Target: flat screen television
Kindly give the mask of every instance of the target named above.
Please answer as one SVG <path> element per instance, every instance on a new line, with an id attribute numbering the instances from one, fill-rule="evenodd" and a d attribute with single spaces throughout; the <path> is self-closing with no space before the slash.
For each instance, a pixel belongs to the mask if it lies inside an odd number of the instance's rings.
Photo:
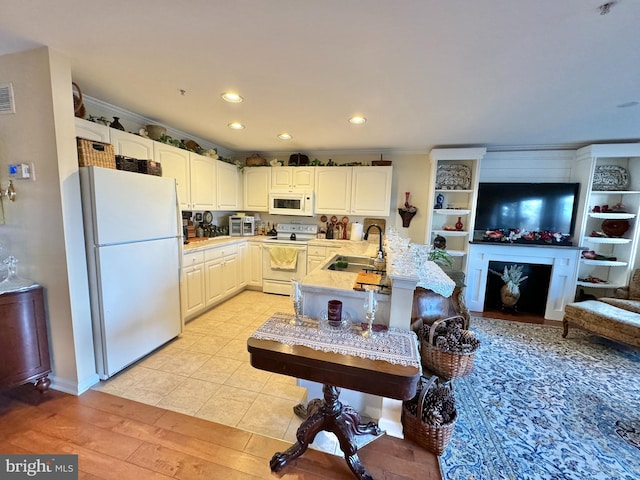
<path id="1" fill-rule="evenodd" d="M 500 230 L 507 232 L 516 230 L 522 232 L 544 232 L 561 233 L 566 237 L 563 239 L 564 245 L 574 233 L 579 195 L 579 183 L 480 183 L 479 186 L 474 230 L 477 232 L 474 239 L 488 231 Z M 531 236 L 525 240 L 537 240 Z"/>

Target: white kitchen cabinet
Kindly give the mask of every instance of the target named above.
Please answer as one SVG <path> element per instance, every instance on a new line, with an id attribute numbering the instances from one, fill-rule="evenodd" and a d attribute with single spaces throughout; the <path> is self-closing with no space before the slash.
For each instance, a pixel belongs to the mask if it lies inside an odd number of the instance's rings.
<path id="1" fill-rule="evenodd" d="M 237 270 L 238 268 L 238 243 L 234 243 L 208 249 L 204 251 L 205 259 L 205 303 L 207 307 L 213 306 L 227 298 L 237 291 L 239 287 Z"/>
<path id="2" fill-rule="evenodd" d="M 258 212 L 268 212 L 269 206 L 269 193 L 271 186 L 271 178 L 272 168 L 268 167 L 245 167 L 243 174 L 243 210 Z"/>
<path id="3" fill-rule="evenodd" d="M 307 274 L 324 263 L 328 258 L 334 256 L 337 252 L 338 254 L 341 247 L 338 243 L 330 246 L 326 245 L 315 245 L 311 242 L 308 246 L 307 259 Z"/>
<path id="4" fill-rule="evenodd" d="M 430 245 L 437 235 L 445 237 L 447 244 L 447 251 L 454 261 L 454 268 L 466 273 L 468 259 L 469 243 L 473 236 L 479 179 L 480 163 L 486 152 L 486 148 L 452 148 L 450 149 L 432 149 L 429 155 L 430 161 L 430 181 L 428 185 L 427 202 L 427 209 L 430 213 L 427 217 L 426 234 L 425 238 Z M 438 167 L 447 170 L 456 166 L 469 172 L 470 178 L 468 188 L 458 190 L 448 185 L 436 184 L 438 177 Z M 435 209 L 437 194 L 444 195 L 444 208 Z M 460 230 L 453 229 L 459 218 L 464 227 Z"/>
<path id="5" fill-rule="evenodd" d="M 162 170 L 162 177 L 175 178 L 179 202 L 181 210 L 188 210 L 192 208 L 191 199 L 190 162 L 189 151 L 159 142 L 154 142 L 154 160 L 160 163 Z"/>
<path id="6" fill-rule="evenodd" d="M 271 176 L 271 188 L 274 190 L 313 190 L 315 182 L 315 167 L 283 167 L 272 167 Z"/>
<path id="7" fill-rule="evenodd" d="M 216 205 L 215 209 L 222 211 L 238 210 L 242 208 L 240 204 L 241 197 L 240 193 L 241 187 L 241 182 L 240 171 L 236 165 L 220 161 L 216 161 L 216 182 L 215 180 Z"/>
<path id="8" fill-rule="evenodd" d="M 378 216 L 389 216 L 391 198 L 392 166 L 357 167 L 316 167 L 315 184 L 315 214 Z"/>
<path id="9" fill-rule="evenodd" d="M 316 167 L 314 195 L 315 193 L 315 203 L 314 214 L 344 215 L 350 214 L 352 181 L 352 167 Z"/>
<path id="10" fill-rule="evenodd" d="M 190 164 L 190 197 L 191 199 L 190 210 L 216 210 L 216 196 L 215 192 L 216 178 L 216 161 L 212 158 L 189 152 Z"/>
<path id="11" fill-rule="evenodd" d="M 249 253 L 248 256 L 248 271 L 247 286 L 252 287 L 257 287 L 260 291 L 262 288 L 262 273 L 263 251 L 263 246 L 261 242 L 248 242 Z"/>
<path id="12" fill-rule="evenodd" d="M 205 288 L 204 265 L 204 253 L 200 251 L 196 252 L 188 252 L 183 255 L 183 265 L 181 275 L 181 305 L 183 321 L 196 315 L 205 308 Z"/>
<path id="13" fill-rule="evenodd" d="M 581 258 L 578 268 L 577 288 L 597 297 L 612 296 L 615 288 L 628 285 L 631 273 L 636 266 L 640 230 L 638 226 L 638 216 L 640 212 L 640 144 L 597 144 L 578 149 L 575 166 L 572 170 L 572 178 L 582 184 L 576 229 L 580 247 L 595 253 L 596 258 Z M 625 186 L 610 186 L 594 185 L 597 167 L 608 166 L 599 176 L 608 177 L 613 183 L 624 178 L 623 171 L 628 172 L 629 184 Z M 594 207 L 612 206 L 621 203 L 625 212 L 594 211 Z M 628 226 L 627 230 L 619 235 L 614 233 L 602 224 L 607 220 L 614 230 L 621 226 Z M 610 231 L 607 235 L 604 230 Z"/>
<path id="14" fill-rule="evenodd" d="M 238 244 L 237 279 L 237 284 L 236 289 L 240 290 L 245 288 L 248 282 L 249 262 L 248 250 L 248 246 L 246 240 Z"/>
<path id="15" fill-rule="evenodd" d="M 108 126 L 75 117 L 75 123 L 76 137 L 88 139 L 93 141 L 97 141 L 105 143 L 110 143 L 110 130 Z"/>
<path id="16" fill-rule="evenodd" d="M 389 216 L 390 210 L 392 175 L 392 166 L 373 166 L 369 167 L 352 167 L 352 187 L 350 212 L 352 215 L 371 216 Z"/>
<path id="17" fill-rule="evenodd" d="M 110 128 L 110 142 L 114 148 L 115 154 L 138 159 L 154 159 L 154 142 L 153 140 L 129 133 L 121 130 Z"/>

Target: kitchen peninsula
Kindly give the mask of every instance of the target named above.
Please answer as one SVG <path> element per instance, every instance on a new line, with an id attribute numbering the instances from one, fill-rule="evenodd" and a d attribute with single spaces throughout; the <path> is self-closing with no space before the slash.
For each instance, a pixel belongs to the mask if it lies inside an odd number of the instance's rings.
<path id="1" fill-rule="evenodd" d="M 445 297 L 451 296 L 456 284 L 435 263 L 426 260 L 429 246 L 412 244 L 404 239 L 400 239 L 392 230 L 385 239 L 385 248 L 387 264 L 387 274 L 391 284 L 390 294 L 377 293 L 378 309 L 376 313 L 375 323 L 406 330 L 410 329 L 414 292 L 417 286 L 427 288 Z M 302 280 L 301 287 L 304 297 L 304 315 L 314 318 L 321 318 L 327 309 L 327 301 L 334 299 L 342 301 L 343 313 L 347 313 L 355 324 L 363 322 L 365 317 L 364 305 L 366 296 L 365 292 L 354 290 L 357 273 L 331 270 L 327 268 L 334 260 L 336 256 L 328 258 Z M 343 389 L 341 398 L 365 417 L 378 419 L 382 429 L 393 435 L 401 436 L 400 414 L 401 402 L 364 393 Z M 340 256 L 356 255 L 375 257 L 378 248 L 376 244 L 365 242 L 352 242 L 353 245 L 340 250 Z M 298 379 L 298 385 L 307 388 L 309 400 L 323 397 L 322 384 Z"/>

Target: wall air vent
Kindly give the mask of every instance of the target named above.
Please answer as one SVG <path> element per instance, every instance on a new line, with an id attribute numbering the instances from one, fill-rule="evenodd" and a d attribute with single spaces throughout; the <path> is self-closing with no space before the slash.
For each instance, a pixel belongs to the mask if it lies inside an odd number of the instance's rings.
<path id="1" fill-rule="evenodd" d="M 0 84 L 0 114 L 15 114 L 15 106 L 14 101 L 13 88 L 11 83 L 7 83 L 3 84 Z"/>

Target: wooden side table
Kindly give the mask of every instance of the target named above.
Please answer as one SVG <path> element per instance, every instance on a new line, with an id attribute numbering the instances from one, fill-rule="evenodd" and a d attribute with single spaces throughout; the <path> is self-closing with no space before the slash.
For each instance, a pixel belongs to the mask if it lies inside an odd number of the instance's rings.
<path id="1" fill-rule="evenodd" d="M 48 389 L 51 383 L 48 376 L 51 371 L 47 330 L 42 287 L 36 287 L 23 291 L 0 294 L 0 389 L 7 388 L 30 382 L 42 393 Z"/>
<path id="2" fill-rule="evenodd" d="M 302 423 L 296 434 L 297 442 L 284 452 L 275 453 L 270 462 L 271 471 L 278 472 L 291 461 L 304 453 L 318 432 L 325 430 L 334 433 L 337 437 L 347 463 L 356 478 L 363 480 L 372 480 L 358 457 L 355 436 L 366 433 L 380 434 L 380 430 L 375 423 L 361 424 L 359 415 L 352 407 L 342 404 L 338 399 L 341 387 L 395 399 L 406 400 L 414 397 L 421 372 L 419 367 L 397 365 L 381 360 L 372 360 L 359 357 L 320 351 L 303 346 L 293 346 L 270 340 L 263 340 L 250 337 L 247 342 L 251 365 L 259 369 L 322 383 L 324 399 L 318 408 L 310 409 L 308 418 Z"/>

